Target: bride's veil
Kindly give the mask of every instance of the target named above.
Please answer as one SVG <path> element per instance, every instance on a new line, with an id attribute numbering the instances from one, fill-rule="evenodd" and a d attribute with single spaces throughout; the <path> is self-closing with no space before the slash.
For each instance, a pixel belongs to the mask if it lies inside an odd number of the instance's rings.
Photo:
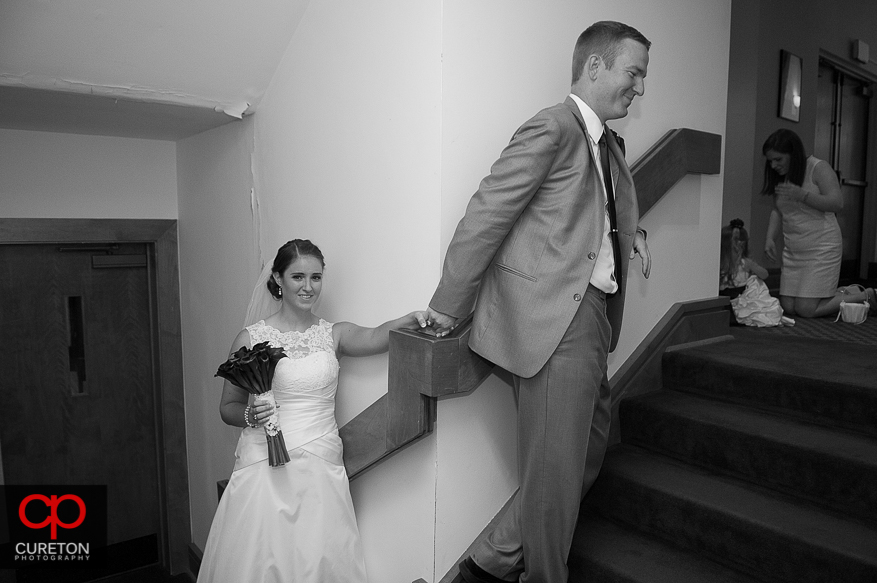
<path id="1" fill-rule="evenodd" d="M 264 319 L 278 311 L 280 307 L 280 302 L 272 296 L 267 287 L 266 283 L 272 272 L 272 263 L 266 263 L 257 279 L 248 307 L 244 324 L 244 328 Z"/>

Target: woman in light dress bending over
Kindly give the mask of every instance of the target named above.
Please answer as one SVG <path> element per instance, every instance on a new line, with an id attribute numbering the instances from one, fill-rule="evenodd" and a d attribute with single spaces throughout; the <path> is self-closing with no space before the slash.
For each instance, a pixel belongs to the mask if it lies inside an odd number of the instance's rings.
<path id="1" fill-rule="evenodd" d="M 249 404 L 249 393 L 226 380 L 219 410 L 224 423 L 243 428 L 235 453 L 236 463 L 213 520 L 199 574 L 198 583 L 233 582 L 358 583 L 368 581 L 342 454 L 342 445 L 334 415 L 334 402 L 341 356 L 365 356 L 387 351 L 391 329 L 418 329 L 426 326 L 426 312 L 414 312 L 371 329 L 347 322 L 329 323 L 312 313 L 323 286 L 324 258 L 319 249 L 309 241 L 296 239 L 281 246 L 271 268 L 265 270 L 252 299 L 246 328 L 235 338 L 230 352 L 265 341 L 284 349 L 286 356 L 277 363 L 272 388 L 290 461 L 279 467 L 269 467 L 264 425 L 276 410 L 272 404 Z M 271 313 L 271 303 L 276 312 L 253 323 L 253 312 Z"/>
<path id="2" fill-rule="evenodd" d="M 770 135 L 763 145 L 765 160 L 765 175 L 762 193 L 773 196 L 774 204 L 769 221 L 765 246 L 765 256 L 774 261 L 778 260 L 776 241 L 778 234 L 782 232 L 784 242 L 779 296 L 782 307 L 786 315 L 810 318 L 837 314 L 841 302 L 856 302 L 869 301 L 873 313 L 877 306 L 874 289 L 853 285 L 839 290 L 838 285 L 842 256 L 842 238 L 836 215 L 843 207 L 843 197 L 837 177 L 829 164 L 812 156 L 806 157 L 802 141 L 794 131 L 781 129 Z"/>

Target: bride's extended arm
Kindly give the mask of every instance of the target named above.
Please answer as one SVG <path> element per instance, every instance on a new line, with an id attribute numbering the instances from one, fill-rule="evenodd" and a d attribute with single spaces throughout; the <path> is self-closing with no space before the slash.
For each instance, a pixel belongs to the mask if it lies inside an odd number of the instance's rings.
<path id="1" fill-rule="evenodd" d="M 397 319 L 386 322 L 375 328 L 362 327 L 349 322 L 336 323 L 333 327 L 333 333 L 336 344 L 336 351 L 339 356 L 367 356 L 387 352 L 389 345 L 389 331 L 395 329 L 409 329 L 413 330 L 427 327 L 427 313 L 422 311 L 415 311 Z"/>

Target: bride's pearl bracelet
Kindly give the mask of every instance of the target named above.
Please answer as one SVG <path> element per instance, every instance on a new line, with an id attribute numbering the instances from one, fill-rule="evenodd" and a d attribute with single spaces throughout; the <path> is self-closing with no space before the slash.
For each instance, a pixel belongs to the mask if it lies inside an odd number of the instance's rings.
<path id="1" fill-rule="evenodd" d="M 254 422 L 250 422 L 249 415 L 251 408 L 249 405 L 245 407 L 244 412 L 244 418 L 246 425 L 252 428 L 255 428 L 259 426 Z"/>

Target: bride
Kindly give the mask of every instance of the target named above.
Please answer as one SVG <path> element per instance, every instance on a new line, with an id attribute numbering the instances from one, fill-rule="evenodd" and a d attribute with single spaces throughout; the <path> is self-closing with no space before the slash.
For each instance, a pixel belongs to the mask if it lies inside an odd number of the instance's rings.
<path id="1" fill-rule="evenodd" d="M 286 357 L 277 362 L 272 387 L 276 404 L 251 404 L 246 391 L 225 380 L 220 407 L 221 419 L 227 424 L 243 428 L 235 453 L 236 463 L 213 520 L 198 577 L 198 583 L 235 582 L 357 583 L 368 581 L 342 454 L 342 445 L 333 413 L 340 356 L 364 356 L 388 351 L 390 329 L 421 329 L 427 326 L 426 312 L 414 312 L 371 329 L 347 322 L 329 323 L 313 314 L 313 306 L 321 294 L 324 263 L 322 252 L 308 240 L 295 239 L 284 244 L 258 281 L 248 310 L 247 325 L 233 341 L 231 352 L 265 341 L 284 350 Z M 279 467 L 269 467 L 264 425 L 277 413 L 291 461 Z"/>

